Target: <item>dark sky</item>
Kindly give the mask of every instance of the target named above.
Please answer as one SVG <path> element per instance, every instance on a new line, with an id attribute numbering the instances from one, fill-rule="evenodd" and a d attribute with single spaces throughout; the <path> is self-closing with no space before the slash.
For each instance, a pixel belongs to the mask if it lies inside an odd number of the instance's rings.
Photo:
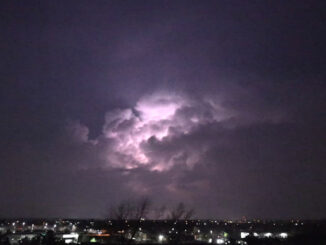
<path id="1" fill-rule="evenodd" d="M 195 208 L 198 217 L 239 218 L 243 216 L 265 218 L 326 218 L 326 116 L 326 68 L 325 1 L 158 1 L 1 1 L 0 6 L 0 209 L 0 217 L 104 217 L 108 206 L 123 200 L 147 196 L 155 202 L 170 204 L 182 201 Z"/>

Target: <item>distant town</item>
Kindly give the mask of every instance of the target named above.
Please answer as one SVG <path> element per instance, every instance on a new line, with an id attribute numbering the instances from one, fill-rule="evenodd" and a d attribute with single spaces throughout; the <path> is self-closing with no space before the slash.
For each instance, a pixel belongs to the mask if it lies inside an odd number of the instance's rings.
<path id="1" fill-rule="evenodd" d="M 180 220 L 176 221 L 170 220 L 148 220 L 144 219 L 136 220 L 79 220 L 65 219 L 49 220 L 33 219 L 19 220 L 7 219 L 0 221 L 0 238 L 1 244 L 71 244 L 249 244 L 325 244 L 325 239 L 326 221 L 314 221 L 292 220 L 287 221 L 245 220 L 236 221 L 228 220 Z"/>

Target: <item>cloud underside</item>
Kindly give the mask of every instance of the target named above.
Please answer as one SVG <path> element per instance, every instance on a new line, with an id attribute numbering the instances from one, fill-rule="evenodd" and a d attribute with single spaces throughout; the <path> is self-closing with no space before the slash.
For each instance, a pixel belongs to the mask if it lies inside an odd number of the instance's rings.
<path id="1" fill-rule="evenodd" d="M 96 152 L 99 159 L 94 162 L 84 162 L 81 166 L 85 168 L 101 167 L 106 168 L 117 168 L 125 170 L 131 170 L 139 168 L 161 172 L 170 170 L 175 167 L 191 169 L 198 164 L 204 164 L 206 154 L 214 148 L 219 148 L 231 143 L 225 135 L 233 132 L 237 129 L 260 123 L 278 123 L 285 119 L 282 113 L 275 110 L 255 112 L 251 111 L 242 111 L 231 105 L 218 96 L 204 96 L 195 99 L 185 95 L 162 92 L 141 97 L 134 107 L 114 110 L 106 113 L 102 134 L 93 140 L 88 138 L 89 129 L 78 122 L 70 122 L 67 128 L 72 138 L 78 143 Z"/>

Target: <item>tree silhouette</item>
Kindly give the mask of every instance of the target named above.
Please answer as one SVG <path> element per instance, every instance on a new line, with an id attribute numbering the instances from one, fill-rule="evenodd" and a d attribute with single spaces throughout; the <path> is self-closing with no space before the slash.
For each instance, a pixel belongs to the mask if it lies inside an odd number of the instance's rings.
<path id="1" fill-rule="evenodd" d="M 168 215 L 168 219 L 170 220 L 172 226 L 169 237 L 172 244 L 179 244 L 181 240 L 185 238 L 187 234 L 187 220 L 191 219 L 193 217 L 194 213 L 194 209 L 191 208 L 187 208 L 185 204 L 183 202 L 179 202 L 175 207 L 171 209 Z"/>
<path id="2" fill-rule="evenodd" d="M 110 214 L 110 218 L 114 220 L 119 228 L 117 232 L 120 233 L 120 240 L 119 238 L 121 244 L 129 244 L 132 242 L 140 228 L 142 220 L 146 218 L 150 210 L 151 204 L 148 198 L 143 198 L 137 201 L 124 201 L 116 206 L 111 207 Z"/>

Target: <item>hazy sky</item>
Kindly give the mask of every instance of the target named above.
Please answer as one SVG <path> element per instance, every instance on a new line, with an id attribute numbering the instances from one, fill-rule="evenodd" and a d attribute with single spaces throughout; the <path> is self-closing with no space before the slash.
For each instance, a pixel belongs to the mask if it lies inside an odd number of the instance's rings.
<path id="1" fill-rule="evenodd" d="M 195 208 L 198 217 L 225 218 L 257 217 L 262 218 L 326 218 L 326 124 L 325 13 L 326 5 L 324 1 L 149 1 L 2 1 L 0 5 L 0 217 L 105 217 L 107 207 L 122 200 L 147 196 L 157 203 L 174 203 L 182 201 Z"/>

